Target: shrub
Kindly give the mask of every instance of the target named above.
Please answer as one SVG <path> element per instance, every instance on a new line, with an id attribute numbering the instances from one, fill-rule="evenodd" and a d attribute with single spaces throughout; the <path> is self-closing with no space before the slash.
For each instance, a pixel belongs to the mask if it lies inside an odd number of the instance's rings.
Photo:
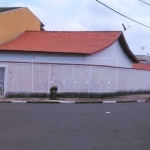
<path id="1" fill-rule="evenodd" d="M 56 91 L 56 93 L 58 88 L 56 86 L 52 86 L 50 90 L 51 91 Z"/>
<path id="2" fill-rule="evenodd" d="M 55 86 L 52 86 L 50 90 L 50 99 L 52 100 L 56 100 L 57 98 L 57 89 L 59 89 Z"/>

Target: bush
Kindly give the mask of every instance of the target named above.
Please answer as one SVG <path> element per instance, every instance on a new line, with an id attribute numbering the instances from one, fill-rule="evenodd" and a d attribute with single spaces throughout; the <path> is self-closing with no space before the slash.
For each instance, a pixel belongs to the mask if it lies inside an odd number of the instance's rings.
<path id="1" fill-rule="evenodd" d="M 51 86 L 50 93 L 50 99 L 52 100 L 56 100 L 57 98 L 57 89 L 59 89 L 55 86 L 53 86 L 52 88 Z"/>
<path id="2" fill-rule="evenodd" d="M 52 86 L 50 90 L 51 91 L 57 91 L 58 88 L 56 86 Z"/>

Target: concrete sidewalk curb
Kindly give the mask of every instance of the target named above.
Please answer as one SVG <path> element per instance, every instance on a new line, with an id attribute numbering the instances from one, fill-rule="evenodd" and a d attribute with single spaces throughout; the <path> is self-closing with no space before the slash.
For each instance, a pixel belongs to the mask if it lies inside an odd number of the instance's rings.
<path id="1" fill-rule="evenodd" d="M 103 101 L 104 104 L 111 103 L 117 103 L 117 101 Z"/>
<path id="2" fill-rule="evenodd" d="M 11 100 L 9 101 L 0 101 L 0 103 L 30 103 L 37 104 L 35 103 L 39 104 L 37 103 L 42 104 L 47 104 L 45 103 L 50 104 L 87 104 L 85 103 L 89 104 L 92 103 L 90 104 L 99 103 L 108 104 L 123 103 L 141 103 L 150 102 L 149 100 L 143 100 L 129 101 L 88 101 L 90 102 L 86 101 L 87 102 L 81 101 L 76 102 L 74 101 L 61 101 L 63 100 L 59 101 L 55 100 L 49 101 L 21 101 L 15 100 Z"/>
<path id="3" fill-rule="evenodd" d="M 77 102 L 73 101 L 59 101 L 59 103 L 66 104 L 75 104 Z"/>
<path id="4" fill-rule="evenodd" d="M 150 102 L 150 101 L 146 100 L 138 100 L 134 101 L 107 101 L 93 102 L 89 101 L 91 102 L 74 102 L 77 103 L 99 103 L 107 104 L 111 104 L 115 103 L 113 104 L 118 103 L 141 103 Z"/>
<path id="5" fill-rule="evenodd" d="M 27 103 L 27 101 L 18 101 L 15 100 L 11 101 L 11 103 Z"/>
<path id="6" fill-rule="evenodd" d="M 59 104 L 59 101 L 55 102 L 51 101 L 27 101 L 27 103 L 37 104 L 35 103 L 39 104 L 37 103 L 42 104 L 49 104 L 47 103 L 55 104 Z"/>

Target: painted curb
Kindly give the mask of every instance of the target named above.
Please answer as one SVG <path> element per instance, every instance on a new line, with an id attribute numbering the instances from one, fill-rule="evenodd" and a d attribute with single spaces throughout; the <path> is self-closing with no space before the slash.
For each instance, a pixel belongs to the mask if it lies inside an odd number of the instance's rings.
<path id="1" fill-rule="evenodd" d="M 138 101 L 117 101 L 117 103 L 136 103 Z"/>
<path id="2" fill-rule="evenodd" d="M 117 101 L 103 101 L 104 104 L 113 103 L 117 103 Z"/>
<path id="3" fill-rule="evenodd" d="M 59 101 L 59 103 L 66 104 L 75 104 L 77 102 L 73 101 Z"/>
<path id="4" fill-rule="evenodd" d="M 11 101 L 0 101 L 0 103 L 11 103 Z"/>
<path id="5" fill-rule="evenodd" d="M 58 105 L 59 101 L 55 102 L 47 101 L 27 101 L 27 103 L 38 104 L 56 104 L 57 103 Z"/>
<path id="6" fill-rule="evenodd" d="M 147 101 L 143 100 L 137 100 L 138 103 L 145 103 Z"/>
<path id="7" fill-rule="evenodd" d="M 17 101 L 13 100 L 13 101 L 10 102 L 12 103 L 27 103 L 27 101 Z"/>
<path id="8" fill-rule="evenodd" d="M 77 104 L 84 104 L 85 103 L 89 104 L 92 103 L 90 104 L 95 103 L 103 103 L 103 101 L 98 102 L 94 102 L 90 101 L 91 102 L 86 102 L 80 101 L 82 102 L 74 102 Z"/>
<path id="9" fill-rule="evenodd" d="M 143 100 L 129 101 L 105 101 L 93 102 L 95 101 L 91 102 L 93 101 L 85 102 L 81 101 L 77 102 L 73 101 L 19 101 L 14 100 L 10 101 L 0 101 L 0 103 L 28 103 L 39 104 L 37 103 L 42 104 L 95 104 L 93 103 L 98 104 L 99 103 L 108 104 L 123 103 L 146 103 L 150 102 L 149 100 Z"/>

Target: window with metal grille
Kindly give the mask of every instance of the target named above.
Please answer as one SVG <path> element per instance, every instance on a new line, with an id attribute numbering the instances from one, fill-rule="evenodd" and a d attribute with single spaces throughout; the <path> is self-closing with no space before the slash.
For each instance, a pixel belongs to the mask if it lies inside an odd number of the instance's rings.
<path id="1" fill-rule="evenodd" d="M 0 89 L 4 89 L 4 85 L 5 73 L 5 68 L 0 68 Z"/>

